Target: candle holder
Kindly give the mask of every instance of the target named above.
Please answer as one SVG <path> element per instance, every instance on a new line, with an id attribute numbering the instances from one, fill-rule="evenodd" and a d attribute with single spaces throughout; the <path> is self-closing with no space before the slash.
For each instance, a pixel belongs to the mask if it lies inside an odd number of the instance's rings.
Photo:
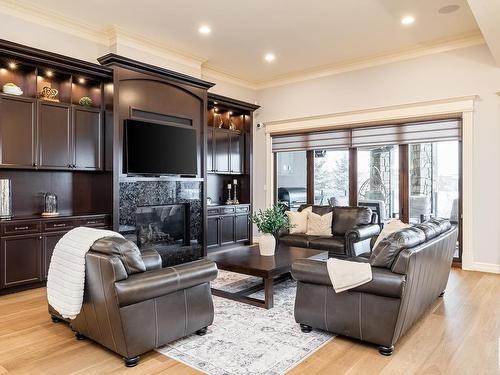
<path id="1" fill-rule="evenodd" d="M 226 205 L 231 205 L 233 204 L 233 200 L 231 198 L 231 194 L 232 188 L 231 184 L 229 184 L 227 185 L 228 195 L 228 199 L 226 201 Z"/>
<path id="2" fill-rule="evenodd" d="M 237 198 L 237 184 L 232 185 L 234 186 L 233 201 L 232 199 L 233 204 L 238 205 L 239 203 L 238 199 Z"/>

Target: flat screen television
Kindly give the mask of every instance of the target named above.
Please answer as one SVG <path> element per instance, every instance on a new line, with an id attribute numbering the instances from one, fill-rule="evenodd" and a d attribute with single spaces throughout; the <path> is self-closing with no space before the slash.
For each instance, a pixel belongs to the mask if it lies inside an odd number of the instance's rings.
<path id="1" fill-rule="evenodd" d="M 182 175 L 193 176 L 197 175 L 197 137 L 195 129 L 178 126 L 167 125 L 134 120 L 125 120 L 125 130 L 124 134 L 125 152 L 124 165 L 125 173 L 133 175 Z"/>

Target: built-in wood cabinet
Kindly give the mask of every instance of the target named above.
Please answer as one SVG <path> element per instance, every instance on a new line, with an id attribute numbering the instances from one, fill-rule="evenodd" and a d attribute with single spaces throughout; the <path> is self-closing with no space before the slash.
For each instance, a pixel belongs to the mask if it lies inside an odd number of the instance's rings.
<path id="1" fill-rule="evenodd" d="M 240 132 L 223 129 L 209 127 L 207 131 L 207 171 L 212 173 L 225 174 L 244 174 L 245 147 L 245 137 Z"/>
<path id="2" fill-rule="evenodd" d="M 37 123 L 38 141 L 38 160 L 37 167 L 43 169 L 66 169 L 71 168 L 72 164 L 71 151 L 71 111 L 69 105 L 62 103 L 55 103 L 40 101 L 38 103 L 38 119 Z"/>
<path id="3" fill-rule="evenodd" d="M 73 167 L 80 170 L 101 170 L 103 167 L 103 136 L 102 113 L 98 109 L 86 108 L 74 106 L 73 111 L 72 120 L 73 126 L 72 125 Z"/>
<path id="4" fill-rule="evenodd" d="M 207 211 L 208 212 L 207 223 L 207 248 L 213 250 L 222 246 L 234 244 L 240 242 L 248 242 L 250 237 L 250 224 L 249 220 L 250 210 L 250 205 L 243 204 L 243 205 L 210 206 Z"/>
<path id="5" fill-rule="evenodd" d="M 0 222 L 0 295 L 22 286 L 30 287 L 46 280 L 51 258 L 55 247 L 60 238 L 71 229 L 80 226 L 87 226 L 105 229 L 109 228 L 110 222 L 110 215 L 86 215 L 82 216 L 71 216 L 49 219 L 45 218 L 13 220 Z"/>
<path id="6" fill-rule="evenodd" d="M 0 95 L 0 167 L 9 168 L 32 168 L 35 162 L 35 150 L 36 130 L 35 123 L 36 101 L 33 99 L 3 95 Z"/>

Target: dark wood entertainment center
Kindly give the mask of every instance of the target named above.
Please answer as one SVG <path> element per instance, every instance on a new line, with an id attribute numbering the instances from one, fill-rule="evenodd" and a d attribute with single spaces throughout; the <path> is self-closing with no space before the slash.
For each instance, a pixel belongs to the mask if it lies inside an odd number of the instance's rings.
<path id="1" fill-rule="evenodd" d="M 9 42 L 0 39 L 0 87 L 9 82 L 16 84 L 23 92 L 20 96 L 0 93 L 0 177 L 11 180 L 13 219 L 0 221 L 0 294 L 43 285 L 54 246 L 66 231 L 80 225 L 119 230 L 124 213 L 123 191 L 130 184 L 179 184 L 176 188 L 200 189 L 192 209 L 199 210 L 201 256 L 230 244 L 252 242 L 252 232 L 248 218 L 252 210 L 252 152 L 253 112 L 258 106 L 206 92 L 214 84 L 199 79 L 113 54 L 99 58 L 99 65 Z M 175 118 L 188 119 L 197 132 L 198 173 L 194 178 L 171 176 L 152 177 L 128 176 L 123 172 L 123 121 L 130 118 L 168 124 Z M 47 192 L 57 193 L 60 216 L 53 218 L 40 217 L 43 210 L 43 195 Z M 238 205 L 225 205 L 227 185 L 238 179 Z M 39 96 L 44 87 L 58 90 L 57 101 L 51 101 Z M 91 105 L 82 106 L 79 101 L 83 96 L 91 98 Z M 133 204 L 162 204 L 160 200 Z M 216 118 L 225 120 L 219 129 Z M 212 198 L 213 205 L 207 205 L 207 196 Z M 171 197 L 158 197 L 170 203 Z M 198 227 L 195 214 L 192 225 Z"/>

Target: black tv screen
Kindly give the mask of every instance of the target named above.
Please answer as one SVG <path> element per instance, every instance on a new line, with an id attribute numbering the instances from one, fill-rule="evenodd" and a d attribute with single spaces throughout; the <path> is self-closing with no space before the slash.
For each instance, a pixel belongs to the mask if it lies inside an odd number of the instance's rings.
<path id="1" fill-rule="evenodd" d="M 133 120 L 125 120 L 125 171 L 127 174 L 146 175 L 197 175 L 197 138 L 195 129 Z"/>

